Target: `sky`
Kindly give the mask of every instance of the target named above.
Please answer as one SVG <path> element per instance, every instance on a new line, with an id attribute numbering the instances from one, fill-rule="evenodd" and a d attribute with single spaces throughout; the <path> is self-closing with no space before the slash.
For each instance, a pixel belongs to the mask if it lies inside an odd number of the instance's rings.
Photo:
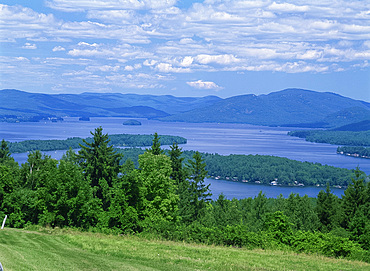
<path id="1" fill-rule="evenodd" d="M 184 96 L 200 96 L 215 95 L 223 98 L 245 94 L 264 94 L 288 88 L 300 88 L 325 92 L 334 92 L 347 97 L 370 102 L 370 1 L 326 0 L 304 0 L 284 1 L 260 0 L 104 0 L 0 0 L 0 89 L 11 88 L 31 92 L 56 94 L 60 93 L 105 92 Z"/>

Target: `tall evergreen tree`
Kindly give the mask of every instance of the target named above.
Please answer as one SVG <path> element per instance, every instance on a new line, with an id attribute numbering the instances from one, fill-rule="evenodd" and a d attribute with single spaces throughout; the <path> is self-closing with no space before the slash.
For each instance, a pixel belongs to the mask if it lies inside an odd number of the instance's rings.
<path id="1" fill-rule="evenodd" d="M 200 153 L 197 150 L 193 156 L 193 160 L 188 160 L 189 165 L 188 166 L 190 182 L 190 203 L 193 208 L 193 218 L 194 220 L 198 218 L 206 208 L 206 202 L 210 200 L 211 195 L 209 188 L 210 184 L 206 185 L 204 184 L 204 180 L 208 173 L 205 168 L 206 168 L 206 164 Z"/>
<path id="2" fill-rule="evenodd" d="M 363 205 L 370 201 L 370 195 L 366 192 L 368 191 L 365 183 L 365 179 L 363 174 L 358 167 L 355 171 L 355 176 L 352 180 L 352 182 L 344 192 L 344 195 L 342 199 L 342 207 L 344 212 L 343 221 L 343 227 L 348 228 L 350 222 L 355 215 L 357 210 Z"/>
<path id="3" fill-rule="evenodd" d="M 7 143 L 4 139 L 1 141 L 0 152 L 0 163 L 2 163 L 10 158 L 10 154 L 11 154 L 9 150 L 9 148 Z"/>
<path id="4" fill-rule="evenodd" d="M 182 219 L 184 223 L 190 222 L 192 215 L 192 206 L 190 206 L 191 187 L 188 179 L 187 178 L 187 174 L 186 170 L 183 165 L 184 158 L 180 156 L 182 155 L 182 151 L 179 147 L 177 143 L 173 143 L 173 144 L 170 148 L 169 154 L 171 161 L 172 170 L 171 177 L 174 181 L 177 187 L 177 193 L 179 197 L 178 207 L 179 215 Z"/>
<path id="5" fill-rule="evenodd" d="M 155 155 L 158 155 L 163 154 L 163 150 L 161 149 L 160 138 L 157 133 L 154 133 L 154 137 L 152 142 L 153 142 L 151 147 L 148 151 Z"/>
<path id="6" fill-rule="evenodd" d="M 172 170 L 171 177 L 178 185 L 181 183 L 185 182 L 187 177 L 186 171 L 183 167 L 183 163 L 184 159 L 185 158 L 181 157 L 182 153 L 182 149 L 180 148 L 179 147 L 177 143 L 172 143 L 174 144 L 170 146 L 170 150 L 168 153 L 170 157 L 171 161 Z"/>
<path id="7" fill-rule="evenodd" d="M 16 170 L 19 168 L 19 164 L 15 161 L 13 157 L 11 157 L 11 153 L 9 149 L 8 143 L 3 139 L 1 142 L 0 149 L 0 164 L 6 165 L 14 170 Z"/>
<path id="8" fill-rule="evenodd" d="M 318 195 L 317 198 L 316 212 L 321 223 L 320 227 L 321 231 L 326 232 L 330 231 L 335 228 L 339 226 L 339 215 L 338 213 L 340 208 L 339 201 L 338 197 L 331 193 L 329 182 L 325 191 L 321 190 Z"/>
<path id="9" fill-rule="evenodd" d="M 96 196 L 101 199 L 103 199 L 103 204 L 107 202 L 109 194 L 109 188 L 112 187 L 112 182 L 117 176 L 120 170 L 120 166 L 119 163 L 122 156 L 114 151 L 113 146 L 109 146 L 109 139 L 108 134 L 103 134 L 102 127 L 97 127 L 94 133 L 92 131 L 93 139 L 91 143 L 86 140 L 83 140 L 84 145 L 80 143 L 81 149 L 78 153 L 77 158 L 79 159 L 79 163 L 83 170 L 86 179 L 91 182 L 91 186 L 96 189 Z"/>
<path id="10" fill-rule="evenodd" d="M 350 238 L 357 241 L 361 244 L 363 248 L 370 249 L 370 183 L 365 183 L 365 175 L 357 168 L 355 171 L 355 178 L 352 178 L 352 182 L 345 191 L 342 200 L 342 205 L 344 214 L 343 217 L 343 225 L 350 233 Z"/>

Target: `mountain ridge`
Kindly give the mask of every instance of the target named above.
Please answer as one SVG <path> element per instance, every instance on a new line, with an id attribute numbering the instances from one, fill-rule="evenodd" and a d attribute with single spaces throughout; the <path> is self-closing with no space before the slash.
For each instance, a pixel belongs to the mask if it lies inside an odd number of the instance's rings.
<path id="1" fill-rule="evenodd" d="M 75 116 L 82 117 L 119 117 L 152 118 L 164 121 L 199 122 L 215 122 L 242 123 L 271 126 L 287 126 L 308 127 L 312 128 L 321 127 L 333 128 L 370 119 L 370 103 L 349 98 L 333 92 L 318 92 L 311 90 L 291 88 L 260 95 L 248 94 L 234 96 L 224 99 L 216 96 L 194 97 L 178 97 L 170 95 L 148 95 L 113 93 L 92 93 L 86 92 L 79 94 L 53 94 L 31 93 L 13 89 L 6 89 L 0 90 L 0 119 L 6 120 L 13 119 L 18 120 L 37 119 L 51 117 Z"/>
<path id="2" fill-rule="evenodd" d="M 370 103 L 355 100 L 330 92 L 317 92 L 309 90 L 297 89 L 286 89 L 268 94 L 258 96 L 251 94 L 234 96 L 220 101 L 210 106 L 162 118 L 162 120 L 171 121 L 198 122 L 222 122 L 245 123 L 258 125 L 277 126 L 298 126 L 322 123 L 317 127 L 333 127 L 360 121 L 370 119 Z M 353 109 L 352 115 L 356 115 L 355 111 L 360 111 L 364 118 L 356 116 L 352 120 L 348 110 Z M 340 114 L 344 115 L 347 113 L 347 117 L 340 118 Z"/>

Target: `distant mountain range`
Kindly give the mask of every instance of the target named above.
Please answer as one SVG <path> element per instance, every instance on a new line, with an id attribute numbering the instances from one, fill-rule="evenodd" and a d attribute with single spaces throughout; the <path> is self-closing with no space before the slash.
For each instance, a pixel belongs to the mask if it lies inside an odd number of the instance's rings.
<path id="1" fill-rule="evenodd" d="M 50 94 L 31 93 L 9 89 L 0 90 L 0 119 L 8 121 L 17 120 L 21 121 L 51 117 L 59 118 L 64 116 L 85 117 L 121 117 L 152 118 L 166 121 L 199 122 L 244 123 L 259 125 L 278 126 L 313 127 L 337 127 L 362 121 L 370 120 L 370 103 L 355 100 L 332 93 L 325 93 L 299 89 L 288 89 L 264 95 L 241 95 L 224 99 L 214 96 L 198 97 L 176 97 L 169 95 L 161 95 L 163 96 L 112 93 Z"/>
<path id="2" fill-rule="evenodd" d="M 152 95 L 123 94 L 117 93 L 93 93 L 71 94 L 50 94 L 30 93 L 12 89 L 0 90 L 0 117 L 9 116 L 7 117 L 30 118 L 41 116 L 58 117 L 68 116 L 81 117 L 127 117 L 158 118 L 180 113 L 200 107 L 211 105 L 223 99 L 215 96 L 209 96 L 200 98 L 186 97 L 176 97 L 169 95 L 156 96 Z"/>
<path id="3" fill-rule="evenodd" d="M 169 121 L 216 122 L 250 123 L 248 124 L 275 126 L 319 127 L 334 127 L 370 119 L 370 103 L 355 100 L 332 93 L 325 93 L 299 89 L 288 89 L 271 93 L 267 95 L 243 95 L 231 97 L 217 102 L 209 106 L 198 108 L 182 113 L 162 118 Z"/>

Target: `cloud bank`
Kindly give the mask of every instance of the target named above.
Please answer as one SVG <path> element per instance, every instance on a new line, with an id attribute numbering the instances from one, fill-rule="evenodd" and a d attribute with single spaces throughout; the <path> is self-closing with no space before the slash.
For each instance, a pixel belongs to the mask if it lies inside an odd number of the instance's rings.
<path id="1" fill-rule="evenodd" d="M 329 0 L 325 1 L 311 0 L 280 1 L 262 0 L 255 1 L 245 0 L 206 0 L 185 6 L 178 0 L 80 0 L 47 0 L 46 5 L 49 14 L 38 11 L 36 7 L 0 4 L 0 42 L 10 44 L 12 55 L 2 57 L 10 67 L 19 65 L 18 76 L 30 74 L 28 69 L 50 76 L 49 82 L 58 81 L 59 86 L 67 88 L 77 82 L 81 88 L 89 89 L 92 84 L 100 86 L 104 91 L 119 87 L 140 88 L 163 87 L 167 82 L 176 80 L 177 75 L 201 73 L 263 71 L 290 73 L 324 73 L 367 68 L 370 57 L 370 3 L 366 1 Z M 217 90 L 222 89 L 214 82 L 198 80 L 185 82 L 191 88 Z M 9 69 L 2 69 L 9 81 L 16 80 L 17 76 Z M 20 66 L 19 62 L 22 57 L 30 60 Z M 81 82 L 82 75 L 91 81 Z M 31 51 L 36 52 L 30 56 Z"/>

